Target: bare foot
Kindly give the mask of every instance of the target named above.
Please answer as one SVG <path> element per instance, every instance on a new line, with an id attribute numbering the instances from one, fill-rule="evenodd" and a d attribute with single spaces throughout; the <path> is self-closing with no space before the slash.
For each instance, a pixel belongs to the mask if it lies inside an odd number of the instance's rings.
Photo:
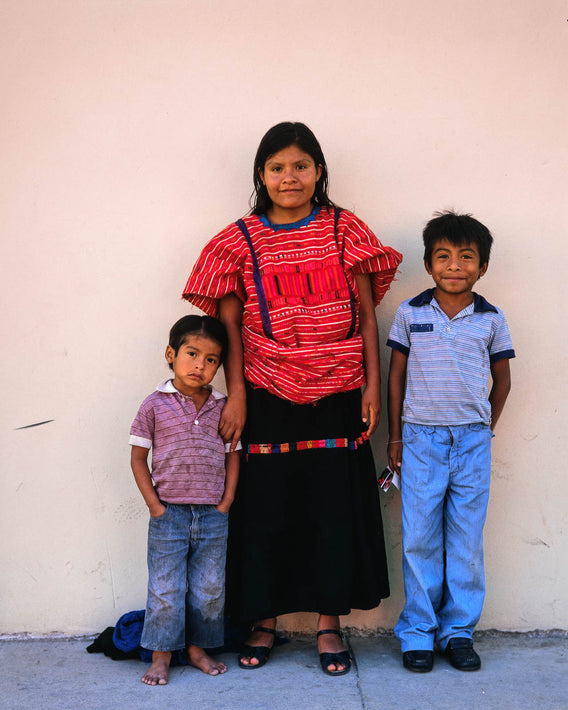
<path id="1" fill-rule="evenodd" d="M 273 618 L 257 621 L 254 625 L 253 631 L 246 642 L 246 646 L 257 647 L 264 647 L 271 649 L 274 643 L 274 634 L 257 630 L 256 627 L 276 628 L 276 619 Z M 247 666 L 248 665 L 255 666 L 259 664 L 259 659 L 253 655 L 249 656 L 243 655 L 245 656 L 239 656 L 239 662 L 243 665 Z"/>
<path id="2" fill-rule="evenodd" d="M 201 670 L 207 674 L 213 676 L 225 673 L 228 670 L 225 664 L 217 661 L 206 653 L 201 647 L 195 646 L 189 646 L 187 652 L 189 664 Z"/>
<path id="3" fill-rule="evenodd" d="M 168 675 L 171 656 L 171 652 L 166 652 L 154 651 L 152 655 L 152 663 L 149 669 L 142 678 L 142 682 L 152 686 L 159 685 L 165 685 L 168 681 Z"/>
<path id="4" fill-rule="evenodd" d="M 340 635 L 334 634 L 323 634 L 317 638 L 318 650 L 319 653 L 337 653 L 346 650 L 345 646 Z M 339 620 L 338 616 L 321 615 L 318 624 L 318 630 L 329 629 L 340 629 Z M 331 663 L 326 667 L 330 671 L 340 671 L 345 670 L 346 665 L 342 663 Z"/>

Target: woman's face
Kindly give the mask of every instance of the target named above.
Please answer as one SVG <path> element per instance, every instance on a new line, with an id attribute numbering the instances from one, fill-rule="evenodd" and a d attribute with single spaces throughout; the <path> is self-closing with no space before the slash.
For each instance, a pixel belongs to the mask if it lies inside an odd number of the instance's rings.
<path id="1" fill-rule="evenodd" d="M 300 220 L 309 215 L 312 209 L 312 198 L 314 194 L 316 184 L 320 177 L 322 170 L 321 165 L 316 166 L 311 156 L 303 151 L 296 145 L 291 145 L 268 157 L 263 170 L 259 171 L 261 180 L 266 187 L 273 204 L 267 215 L 273 223 L 288 223 Z"/>

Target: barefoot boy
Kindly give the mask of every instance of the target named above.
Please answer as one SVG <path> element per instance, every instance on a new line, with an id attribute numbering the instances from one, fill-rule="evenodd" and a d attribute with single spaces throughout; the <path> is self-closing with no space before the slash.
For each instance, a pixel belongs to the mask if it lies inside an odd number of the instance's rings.
<path id="1" fill-rule="evenodd" d="M 471 290 L 487 269 L 493 239 L 488 229 L 470 216 L 448 212 L 431 219 L 424 231 L 424 263 L 436 286 L 400 305 L 387 341 L 392 350 L 389 379 L 389 433 L 388 456 L 391 469 L 401 473 L 404 587 L 406 602 L 394 632 L 401 642 L 404 666 L 411 671 L 426 672 L 432 670 L 434 645 L 447 654 L 453 666 L 464 671 L 478 670 L 481 661 L 473 648 L 472 634 L 480 616 L 484 599 L 483 532 L 490 486 L 492 432 L 502 411 L 510 389 L 509 359 L 515 357 L 504 313 Z M 489 373 L 492 379 L 492 389 L 488 390 Z"/>
<path id="2" fill-rule="evenodd" d="M 149 576 L 147 605 L 141 645 L 153 651 L 152 665 L 141 680 L 150 685 L 166 685 L 172 651 L 187 648 L 188 662 L 211 676 L 226 672 L 226 665 L 216 661 L 203 650 L 223 646 L 224 581 L 228 515 L 237 484 L 239 453 L 225 453 L 226 448 L 218 432 L 219 420 L 226 398 L 208 387 L 227 351 L 227 336 L 224 326 L 217 320 L 208 316 L 186 316 L 172 326 L 165 356 L 175 376 L 165 381 L 143 402 L 131 428 L 131 464 L 136 482 L 149 509 L 148 558 Z M 146 462 L 152 447 L 152 473 Z"/>

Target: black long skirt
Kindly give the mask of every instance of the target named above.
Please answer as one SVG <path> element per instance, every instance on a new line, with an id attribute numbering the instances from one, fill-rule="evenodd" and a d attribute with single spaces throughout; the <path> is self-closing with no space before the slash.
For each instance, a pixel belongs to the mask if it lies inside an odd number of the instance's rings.
<path id="1" fill-rule="evenodd" d="M 389 593 L 386 557 L 374 462 L 369 442 L 359 443 L 358 447 L 303 448 L 294 443 L 324 439 L 356 441 L 365 429 L 361 416 L 361 390 L 331 395 L 314 404 L 298 405 L 274 396 L 265 390 L 248 387 L 247 423 L 243 438 L 245 456 L 230 520 L 227 590 L 227 609 L 234 620 L 251 621 L 299 611 L 309 611 L 332 615 L 347 614 L 352 608 L 369 609 L 376 607 Z M 271 448 L 293 450 L 276 453 L 246 453 L 249 445 L 255 450 L 265 444 L 290 445 Z"/>

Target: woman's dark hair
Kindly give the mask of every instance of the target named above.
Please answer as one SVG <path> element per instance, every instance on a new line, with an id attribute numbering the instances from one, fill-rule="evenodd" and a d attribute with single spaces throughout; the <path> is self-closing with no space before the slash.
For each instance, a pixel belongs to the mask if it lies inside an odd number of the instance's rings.
<path id="1" fill-rule="evenodd" d="M 264 169 L 266 163 L 270 156 L 294 144 L 312 158 L 316 167 L 321 166 L 321 175 L 317 182 L 312 200 L 314 204 L 332 208 L 336 205 L 328 198 L 328 173 L 325 159 L 320 145 L 314 134 L 305 124 L 298 122 L 282 122 L 269 129 L 262 139 L 257 150 L 254 163 L 253 176 L 254 191 L 251 197 L 252 206 L 251 214 L 266 214 L 272 205 L 272 201 L 265 186 L 262 181 L 260 174 Z"/>
<path id="2" fill-rule="evenodd" d="M 228 337 L 226 329 L 223 323 L 215 318 L 208 316 L 189 315 L 183 317 L 176 322 L 172 327 L 169 334 L 169 346 L 174 350 L 176 355 L 188 336 L 193 335 L 200 335 L 208 337 L 215 342 L 221 347 L 220 364 L 223 364 L 228 350 Z M 169 367 L 173 369 L 171 362 Z"/>
<path id="3" fill-rule="evenodd" d="M 427 265 L 431 266 L 433 248 L 436 243 L 444 239 L 454 246 L 461 246 L 471 244 L 476 244 L 480 258 L 480 266 L 488 265 L 493 238 L 488 228 L 469 214 L 458 214 L 452 211 L 434 213 L 435 217 L 428 222 L 423 232 L 424 252 L 424 260 Z"/>

